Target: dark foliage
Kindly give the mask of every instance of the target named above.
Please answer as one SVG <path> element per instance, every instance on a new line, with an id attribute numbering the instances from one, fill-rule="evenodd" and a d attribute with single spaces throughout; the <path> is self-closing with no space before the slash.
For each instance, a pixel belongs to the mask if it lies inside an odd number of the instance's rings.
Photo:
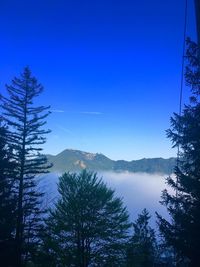
<path id="1" fill-rule="evenodd" d="M 114 191 L 110 189 L 98 178 L 96 174 L 88 172 L 85 170 L 78 174 L 74 173 L 66 173 L 60 178 L 58 188 L 60 194 L 60 198 L 56 204 L 54 209 L 52 209 L 46 223 L 46 231 L 41 248 L 41 252 L 40 262 L 41 266 L 61 266 L 59 267 L 70 266 L 84 267 L 91 266 L 124 266 L 125 256 L 125 249 L 130 225 L 128 221 L 128 214 L 121 200 L 114 196 Z"/>
<path id="2" fill-rule="evenodd" d="M 9 86 L 7 84 L 8 98 L 2 96 L 2 105 L 3 113 L 2 117 L 8 126 L 7 135 L 8 146 L 12 148 L 12 159 L 15 163 L 15 191 L 17 195 L 17 209 L 15 238 L 17 246 L 17 261 L 16 266 L 21 266 L 27 262 L 32 254 L 34 253 L 35 245 L 38 241 L 38 233 L 41 228 L 41 200 L 42 194 L 36 190 L 37 184 L 36 175 L 47 172 L 48 166 L 46 157 L 40 154 L 41 150 L 41 146 L 46 142 L 45 136 L 49 131 L 42 129 L 45 124 L 45 120 L 49 113 L 47 111 L 49 107 L 45 107 L 41 106 L 35 107 L 33 102 L 35 98 L 42 92 L 43 88 L 31 74 L 29 68 L 25 68 L 20 78 L 14 78 Z"/>
<path id="3" fill-rule="evenodd" d="M 14 194 L 15 174 L 14 170 L 15 166 L 14 162 L 11 161 L 11 154 L 8 146 L 7 145 L 7 130 L 5 126 L 0 126 L 0 256 L 1 262 L 4 267 L 10 266 L 14 266 L 13 258 L 9 255 L 13 255 L 15 250 L 15 241 L 14 237 L 16 220 L 15 221 L 16 215 L 16 195 Z"/>
<path id="4" fill-rule="evenodd" d="M 138 219 L 133 224 L 134 233 L 130 241 L 129 247 L 127 253 L 127 266 L 130 267 L 151 267 L 155 266 L 155 264 L 157 256 L 157 245 L 156 241 L 155 232 L 149 225 L 149 222 L 150 216 L 147 210 L 145 209 L 144 209 L 141 214 L 138 215 Z"/>
<path id="5" fill-rule="evenodd" d="M 197 45 L 189 40 L 187 42 L 188 46 L 186 55 L 188 64 L 186 68 L 186 74 L 185 76 L 187 85 L 191 87 L 192 96 L 190 100 L 190 104 L 185 106 L 181 115 L 175 114 L 171 119 L 171 129 L 167 131 L 168 137 L 172 140 L 174 147 L 180 147 L 180 153 L 177 166 L 175 169 L 175 178 L 169 177 L 167 180 L 168 185 L 174 190 L 174 194 L 170 194 L 166 189 L 162 195 L 162 204 L 166 206 L 170 215 L 172 220 L 171 222 L 166 220 L 160 216 L 158 216 L 160 230 L 168 245 L 174 248 L 180 262 L 188 258 L 189 266 L 199 266 L 200 222 L 200 104 L 199 100 L 200 90 L 200 74 L 199 49 Z"/>

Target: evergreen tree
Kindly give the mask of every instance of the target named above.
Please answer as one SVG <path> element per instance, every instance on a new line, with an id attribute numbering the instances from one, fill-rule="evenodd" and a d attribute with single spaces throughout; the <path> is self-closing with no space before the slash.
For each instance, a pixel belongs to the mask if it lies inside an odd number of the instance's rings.
<path id="1" fill-rule="evenodd" d="M 96 266 L 123 266 L 125 258 L 125 249 L 130 225 L 128 221 L 128 214 L 121 200 L 114 196 L 114 191 L 110 189 L 98 178 L 96 174 L 88 172 L 85 170 L 80 173 L 66 173 L 60 177 L 58 187 L 60 198 L 51 212 L 46 222 L 46 228 L 43 246 L 41 247 L 42 255 L 39 259 L 41 266 L 58 266 L 62 267 L 67 266 L 81 267 Z"/>
<path id="2" fill-rule="evenodd" d="M 156 258 L 157 248 L 156 242 L 155 231 L 149 226 L 149 222 L 150 216 L 147 210 L 145 208 L 139 216 L 138 214 L 138 218 L 133 224 L 134 233 L 132 238 L 131 238 L 128 250 L 127 257 L 128 260 L 127 265 L 129 267 L 149 267 L 154 266 Z"/>
<path id="3" fill-rule="evenodd" d="M 16 191 L 18 200 L 17 202 L 16 231 L 15 236 L 17 248 L 16 266 L 23 266 L 30 256 L 34 251 L 35 244 L 38 242 L 38 232 L 41 227 L 41 199 L 42 194 L 36 190 L 37 184 L 36 175 L 47 172 L 48 166 L 46 157 L 40 154 L 41 150 L 41 146 L 46 142 L 45 136 L 49 131 L 42 129 L 45 124 L 45 119 L 49 113 L 47 111 L 49 107 L 45 107 L 41 106 L 35 107 L 33 102 L 35 97 L 36 97 L 42 92 L 43 88 L 31 74 L 29 68 L 25 68 L 23 72 L 19 78 L 14 78 L 9 86 L 7 84 L 7 89 L 9 97 L 2 97 L 3 119 L 8 124 L 7 138 L 9 145 L 13 150 L 13 160 L 16 164 Z"/>
<path id="4" fill-rule="evenodd" d="M 187 85 L 190 86 L 192 95 L 189 104 L 184 106 L 184 109 L 181 115 L 175 114 L 171 119 L 171 129 L 167 131 L 168 136 L 172 141 L 174 147 L 179 147 L 180 153 L 178 160 L 178 164 L 175 170 L 175 178 L 171 177 L 167 178 L 168 185 L 175 191 L 171 195 L 166 189 L 162 195 L 162 202 L 167 208 L 172 220 L 168 221 L 158 215 L 158 222 L 160 230 L 168 245 L 173 247 L 175 249 L 177 256 L 180 260 L 186 258 L 190 261 L 189 266 L 199 266 L 199 262 L 200 226 L 200 104 L 199 100 L 200 92 L 200 68 L 199 49 L 197 45 L 189 40 L 186 41 L 188 46 L 186 56 L 188 64 L 187 64 L 185 77 Z"/>
<path id="5" fill-rule="evenodd" d="M 16 197 L 14 193 L 14 186 L 15 182 L 14 179 L 15 175 L 14 171 L 15 164 L 11 160 L 11 154 L 6 140 L 7 136 L 7 131 L 5 126 L 0 126 L 0 254 L 1 264 L 5 267 L 10 266 L 14 266 L 13 258 L 9 255 L 14 254 L 15 248 L 14 232 L 15 228 L 16 208 Z"/>

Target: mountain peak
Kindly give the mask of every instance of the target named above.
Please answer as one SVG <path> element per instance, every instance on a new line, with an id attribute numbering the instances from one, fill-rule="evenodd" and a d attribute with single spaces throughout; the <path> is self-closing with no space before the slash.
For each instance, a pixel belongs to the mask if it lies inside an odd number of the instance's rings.
<path id="1" fill-rule="evenodd" d="M 111 171 L 122 172 L 126 171 L 131 172 L 137 172 L 156 173 L 171 174 L 175 165 L 175 158 L 164 159 L 162 158 L 150 158 L 152 159 L 144 158 L 139 160 L 127 161 L 123 160 L 119 160 L 115 161 L 110 159 L 103 154 L 99 153 L 92 153 L 79 150 L 71 149 L 66 149 L 55 156 L 47 155 L 48 160 L 53 163 L 52 171 L 60 172 L 62 173 L 68 171 L 79 171 L 86 168 L 93 171 Z"/>

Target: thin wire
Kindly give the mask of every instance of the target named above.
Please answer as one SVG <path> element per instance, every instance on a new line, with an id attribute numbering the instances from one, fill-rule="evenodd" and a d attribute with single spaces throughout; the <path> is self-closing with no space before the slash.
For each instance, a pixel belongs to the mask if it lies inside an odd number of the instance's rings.
<path id="1" fill-rule="evenodd" d="M 182 110 L 183 94 L 184 78 L 185 57 L 186 43 L 187 24 L 188 4 L 188 0 L 185 0 L 185 8 L 184 25 L 184 29 L 183 46 L 182 59 L 181 76 L 180 94 L 179 99 L 179 116 L 181 116 Z M 180 144 L 178 144 L 177 159 L 177 166 L 178 164 L 178 163 L 180 155 Z M 180 133 L 180 129 L 179 127 L 179 131 Z"/>
<path id="2" fill-rule="evenodd" d="M 185 7 L 184 24 L 184 28 L 183 45 L 182 58 L 181 75 L 180 91 L 179 102 L 179 116 L 181 116 L 182 112 L 183 93 L 184 79 L 185 58 L 186 42 L 187 23 L 188 5 L 188 0 L 185 0 Z M 179 167 L 180 161 L 180 145 L 178 142 L 177 153 L 177 167 Z M 178 209 L 178 201 L 177 203 L 178 195 L 178 188 L 177 190 L 178 182 L 178 177 L 176 177 L 176 190 L 175 194 L 176 200 L 176 209 Z M 178 256 L 176 252 L 175 253 L 175 266 L 177 266 L 178 262 Z M 180 127 L 179 125 L 178 134 L 180 134 Z M 175 229 L 176 227 L 176 221 L 175 223 Z"/>

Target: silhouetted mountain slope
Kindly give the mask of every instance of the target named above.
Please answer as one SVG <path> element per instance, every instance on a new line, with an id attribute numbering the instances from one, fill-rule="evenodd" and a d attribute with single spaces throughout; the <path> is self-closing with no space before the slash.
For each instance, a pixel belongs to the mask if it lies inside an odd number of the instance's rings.
<path id="1" fill-rule="evenodd" d="M 95 153 L 97 154 L 80 151 L 78 150 L 67 149 L 55 156 L 51 155 L 47 155 L 49 161 L 53 163 L 53 167 L 52 167 L 51 171 L 61 172 L 62 173 L 66 171 L 79 171 L 85 168 L 95 171 L 112 171 L 121 172 L 125 171 L 132 172 L 161 173 L 168 174 L 172 173 L 175 165 L 175 158 L 164 159 L 162 158 L 155 158 L 135 160 L 131 161 L 119 160 L 115 161 L 110 159 L 103 154 Z"/>

